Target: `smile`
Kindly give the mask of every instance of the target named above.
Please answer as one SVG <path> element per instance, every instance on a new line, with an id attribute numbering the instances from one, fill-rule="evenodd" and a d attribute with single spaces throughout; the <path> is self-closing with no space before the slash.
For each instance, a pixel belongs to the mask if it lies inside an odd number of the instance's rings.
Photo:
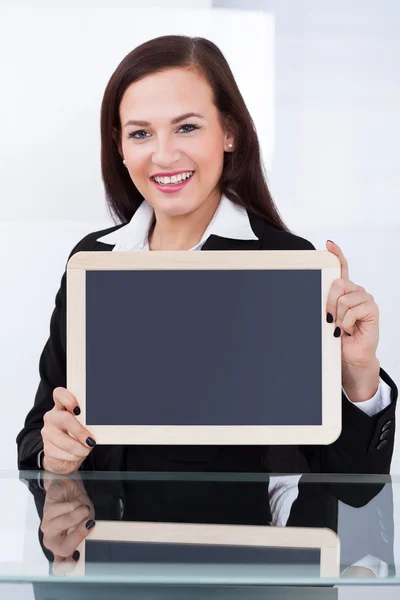
<path id="1" fill-rule="evenodd" d="M 172 192 L 179 191 L 184 188 L 193 177 L 195 171 L 189 171 L 170 177 L 160 177 L 162 176 L 151 177 L 150 179 L 156 187 L 158 189 L 164 192 L 168 193 Z"/>

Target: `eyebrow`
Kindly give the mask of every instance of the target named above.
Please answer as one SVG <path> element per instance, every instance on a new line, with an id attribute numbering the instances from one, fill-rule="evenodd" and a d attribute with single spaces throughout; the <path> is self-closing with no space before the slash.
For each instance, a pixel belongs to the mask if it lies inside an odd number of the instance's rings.
<path id="1" fill-rule="evenodd" d="M 172 124 L 176 124 L 181 121 L 188 118 L 193 117 L 197 117 L 203 119 L 205 118 L 201 115 L 193 112 L 189 112 L 179 116 L 172 119 L 170 123 Z M 127 127 L 129 125 L 142 126 L 147 127 L 151 125 L 151 123 L 147 121 L 134 120 L 130 120 L 125 123 L 124 127 Z"/>

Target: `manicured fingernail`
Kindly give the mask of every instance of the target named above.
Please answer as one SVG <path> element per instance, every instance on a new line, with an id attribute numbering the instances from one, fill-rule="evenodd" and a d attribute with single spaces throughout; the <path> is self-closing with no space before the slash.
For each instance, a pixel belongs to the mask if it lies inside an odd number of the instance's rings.
<path id="1" fill-rule="evenodd" d="M 88 446 L 93 448 L 96 444 L 96 442 L 93 438 L 89 437 L 86 439 L 86 443 Z"/>
<path id="2" fill-rule="evenodd" d="M 350 336 L 353 335 L 347 332 L 345 332 L 347 336 Z"/>
<path id="3" fill-rule="evenodd" d="M 85 526 L 87 530 L 88 530 L 92 529 L 95 525 L 96 524 L 94 520 L 88 520 Z"/>
<path id="4" fill-rule="evenodd" d="M 332 314 L 328 312 L 326 318 L 328 323 L 332 323 L 333 322 L 333 318 Z"/>
<path id="5" fill-rule="evenodd" d="M 73 410 L 74 414 L 78 416 L 79 414 L 80 416 L 81 411 L 79 407 L 77 405 Z"/>
<path id="6" fill-rule="evenodd" d="M 327 242 L 336 243 L 331 240 L 327 240 Z"/>
<path id="7" fill-rule="evenodd" d="M 334 337 L 340 337 L 341 332 L 340 327 L 336 327 L 334 331 Z"/>
<path id="8" fill-rule="evenodd" d="M 73 560 L 77 562 L 79 560 L 80 556 L 80 552 L 77 550 L 73 553 L 72 558 Z"/>

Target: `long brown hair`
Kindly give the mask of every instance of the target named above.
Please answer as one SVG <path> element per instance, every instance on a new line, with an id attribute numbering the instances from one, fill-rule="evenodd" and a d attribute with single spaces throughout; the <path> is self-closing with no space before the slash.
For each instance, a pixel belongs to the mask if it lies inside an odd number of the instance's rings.
<path id="1" fill-rule="evenodd" d="M 231 131 L 235 141 L 235 151 L 225 153 L 219 188 L 231 201 L 266 220 L 276 229 L 288 231 L 279 214 L 269 190 L 261 161 L 259 143 L 254 124 L 228 64 L 220 49 L 212 42 L 204 38 L 178 35 L 168 35 L 159 37 L 146 42 L 132 50 L 121 62 L 112 75 L 107 85 L 101 105 L 101 166 L 106 195 L 107 204 L 112 216 L 124 223 L 129 221 L 143 200 L 142 196 L 132 181 L 126 168 L 123 164 L 120 152 L 121 130 L 119 108 L 123 95 L 130 84 L 150 74 L 173 68 L 191 68 L 206 79 L 213 91 L 214 103 L 218 110 L 221 126 Z"/>

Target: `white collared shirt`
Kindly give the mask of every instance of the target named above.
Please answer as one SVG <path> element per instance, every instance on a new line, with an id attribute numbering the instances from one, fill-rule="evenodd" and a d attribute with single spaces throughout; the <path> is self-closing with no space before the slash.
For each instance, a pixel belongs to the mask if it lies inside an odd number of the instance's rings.
<path id="1" fill-rule="evenodd" d="M 243 240 L 258 240 L 257 236 L 253 232 L 246 210 L 238 206 L 232 202 L 223 194 L 215 213 L 201 239 L 198 243 L 187 251 L 201 250 L 201 248 L 208 238 L 213 234 L 221 237 Z M 154 211 L 152 206 L 145 199 L 133 216 L 130 222 L 117 230 L 97 239 L 97 241 L 107 244 L 116 244 L 112 251 L 126 251 L 149 250 L 148 241 L 148 233 L 153 220 Z"/>

